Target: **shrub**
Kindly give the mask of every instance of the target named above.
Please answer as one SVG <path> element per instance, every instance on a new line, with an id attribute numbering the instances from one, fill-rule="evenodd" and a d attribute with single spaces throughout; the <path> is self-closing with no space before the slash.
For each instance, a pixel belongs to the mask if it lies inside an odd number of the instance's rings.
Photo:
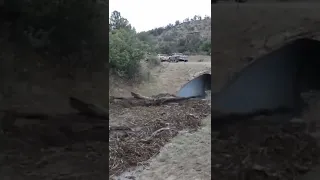
<path id="1" fill-rule="evenodd" d="M 148 68 L 153 68 L 159 66 L 161 64 L 160 60 L 157 56 L 153 55 L 151 56 L 149 56 L 147 60 L 148 60 Z"/>
<path id="2" fill-rule="evenodd" d="M 119 75 L 127 78 L 131 78 L 139 72 L 140 68 L 140 62 L 143 58 L 145 53 L 143 52 L 145 46 L 137 37 L 135 32 L 133 30 L 123 29 L 115 29 L 109 33 L 109 63 L 111 71 L 115 72 Z"/>

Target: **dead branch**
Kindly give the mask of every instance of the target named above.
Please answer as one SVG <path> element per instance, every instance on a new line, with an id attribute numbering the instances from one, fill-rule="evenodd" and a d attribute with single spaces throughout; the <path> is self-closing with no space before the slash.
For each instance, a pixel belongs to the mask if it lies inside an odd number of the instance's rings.
<path id="1" fill-rule="evenodd" d="M 120 99 L 127 99 L 124 97 L 119 97 L 113 96 L 109 96 L 109 100 Z"/>
<path id="2" fill-rule="evenodd" d="M 131 128 L 123 126 L 109 126 L 109 131 L 133 131 Z"/>
<path id="3" fill-rule="evenodd" d="M 179 97 L 177 95 L 168 93 L 161 93 L 152 97 L 156 98 L 155 97 L 157 98 L 162 97 Z"/>
<path id="4" fill-rule="evenodd" d="M 161 104 L 167 103 L 176 102 L 187 100 L 194 98 L 197 98 L 194 96 L 192 97 L 180 97 L 166 98 L 162 98 L 158 100 L 162 103 Z"/>
<path id="5" fill-rule="evenodd" d="M 131 92 L 131 95 L 135 98 L 140 99 L 153 100 L 155 99 L 153 98 L 141 95 L 137 93 Z"/>
<path id="6" fill-rule="evenodd" d="M 15 119 L 34 120 L 50 121 L 59 122 L 74 122 L 93 123 L 100 123 L 104 124 L 109 122 L 100 118 L 95 117 L 89 118 L 91 117 L 84 116 L 84 114 L 78 113 L 56 114 L 51 114 L 28 112 L 20 112 L 12 110 L 6 110 L 8 111 L 3 111 L 5 114 L 2 119 L 7 118 L 5 117 L 10 117 L 10 119 Z M 87 119 L 90 118 L 90 120 Z"/>
<path id="7" fill-rule="evenodd" d="M 146 142 L 149 141 L 162 131 L 166 130 L 170 130 L 170 128 L 168 127 L 164 127 L 166 128 L 161 128 L 152 133 L 150 136 L 145 139 L 140 140 L 142 141 Z"/>
<path id="8" fill-rule="evenodd" d="M 2 117 L 0 121 L 1 125 L 0 124 L 0 129 L 4 131 L 10 131 L 15 128 L 15 123 L 18 121 L 22 121 L 26 122 L 31 121 L 38 121 L 39 125 L 48 125 L 52 127 L 71 127 L 74 125 L 72 124 L 81 123 L 86 123 L 90 124 L 87 129 L 93 129 L 91 128 L 99 127 L 105 129 L 106 131 L 110 123 L 107 120 L 95 117 L 89 117 L 79 113 L 59 114 L 51 114 L 37 113 L 19 112 L 11 110 L 7 110 L 9 111 L 2 111 L 4 112 L 4 116 Z"/>
<path id="9" fill-rule="evenodd" d="M 109 113 L 108 110 L 95 104 L 93 104 L 87 103 L 81 100 L 74 97 L 70 97 L 69 99 L 69 103 L 71 107 L 77 110 L 82 114 L 86 116 L 93 117 L 101 118 L 102 119 L 107 119 L 107 121 L 109 117 Z"/>
<path id="10" fill-rule="evenodd" d="M 133 97 L 138 99 L 145 100 L 144 103 L 144 104 L 148 106 L 153 105 L 159 105 L 173 102 L 177 102 L 186 100 L 194 98 L 196 98 L 196 96 L 188 97 L 176 97 L 178 96 L 172 97 L 165 97 L 155 98 L 144 96 L 140 94 L 132 92 L 131 93 Z"/>

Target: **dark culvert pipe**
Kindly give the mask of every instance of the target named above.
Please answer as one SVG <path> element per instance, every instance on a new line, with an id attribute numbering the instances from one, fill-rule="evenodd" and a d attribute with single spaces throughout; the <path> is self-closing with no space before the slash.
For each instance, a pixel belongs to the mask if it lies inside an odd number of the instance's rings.
<path id="1" fill-rule="evenodd" d="M 181 89 L 177 92 L 177 96 L 182 97 L 190 97 L 205 98 L 206 96 L 206 92 L 204 91 L 211 90 L 211 74 L 203 74 L 193 79 L 181 87 Z"/>
<path id="2" fill-rule="evenodd" d="M 248 114 L 265 110 L 287 109 L 294 114 L 300 114 L 304 107 L 300 94 L 304 91 L 320 89 L 320 42 L 312 39 L 298 39 L 258 59 L 246 67 L 223 88 L 217 93 L 212 96 L 212 109 L 227 114 Z M 215 122 L 224 124 L 233 121 L 230 119 L 228 120 L 224 119 L 223 122 Z"/>

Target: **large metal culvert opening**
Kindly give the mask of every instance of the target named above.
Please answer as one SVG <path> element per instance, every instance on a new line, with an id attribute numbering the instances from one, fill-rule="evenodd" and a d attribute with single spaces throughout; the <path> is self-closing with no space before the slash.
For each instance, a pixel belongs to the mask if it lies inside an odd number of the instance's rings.
<path id="1" fill-rule="evenodd" d="M 320 41 L 309 39 L 298 39 L 264 56 L 259 58 L 240 72 L 219 92 L 212 96 L 212 106 L 214 110 L 227 113 L 249 113 L 265 109 L 287 108 L 299 113 L 301 112 L 304 106 L 301 95 L 304 92 L 316 89 L 320 90 Z"/>
<path id="2" fill-rule="evenodd" d="M 211 74 L 203 74 L 193 79 L 181 87 L 181 89 L 177 92 L 177 96 L 182 97 L 193 97 L 206 98 L 207 94 L 206 91 L 211 91 Z"/>

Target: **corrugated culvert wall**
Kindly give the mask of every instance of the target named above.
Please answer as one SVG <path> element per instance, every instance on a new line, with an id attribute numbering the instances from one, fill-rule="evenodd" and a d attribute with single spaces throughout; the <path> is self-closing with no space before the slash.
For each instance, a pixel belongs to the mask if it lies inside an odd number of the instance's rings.
<path id="1" fill-rule="evenodd" d="M 212 96 L 212 106 L 214 110 L 227 113 L 248 113 L 263 109 L 274 109 L 282 107 L 289 108 L 297 111 L 301 111 L 302 105 L 301 93 L 313 89 L 319 89 L 320 85 L 320 42 L 312 39 L 298 39 L 264 56 L 259 58 L 240 72 L 219 92 Z"/>
<path id="2" fill-rule="evenodd" d="M 191 80 L 183 86 L 181 88 L 177 93 L 177 96 L 184 97 L 194 97 L 205 98 L 206 96 L 206 91 L 211 91 L 211 74 L 206 74 L 208 73 L 204 74 L 203 74 Z"/>

